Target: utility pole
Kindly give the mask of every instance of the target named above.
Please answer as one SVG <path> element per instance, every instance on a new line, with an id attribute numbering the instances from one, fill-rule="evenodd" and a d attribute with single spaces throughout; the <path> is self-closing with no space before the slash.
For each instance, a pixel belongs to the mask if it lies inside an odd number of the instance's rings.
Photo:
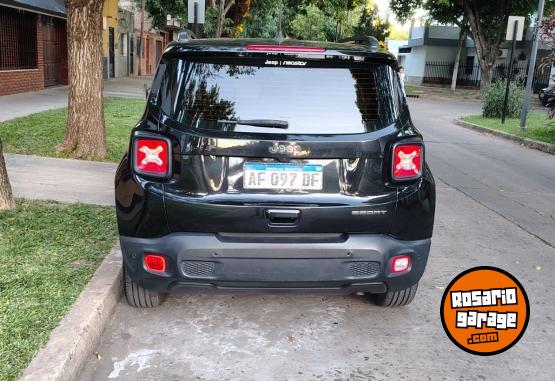
<path id="1" fill-rule="evenodd" d="M 199 5 L 197 1 L 195 1 L 194 4 L 194 24 L 193 22 L 194 27 L 193 28 L 195 35 L 198 35 L 199 32 L 198 27 L 198 7 Z"/>
<path id="2" fill-rule="evenodd" d="M 507 78 L 506 88 L 503 106 L 502 113 L 502 117 L 501 121 L 504 125 L 506 117 L 510 85 L 512 75 L 513 63 L 514 52 L 516 47 L 517 35 L 518 25 L 518 21 L 515 21 L 513 28 L 513 34 L 510 58 L 508 69 Z"/>
<path id="3" fill-rule="evenodd" d="M 535 73 L 538 46 L 539 42 L 539 31 L 542 21 L 545 3 L 545 0 L 539 0 L 538 8 L 536 15 L 536 24 L 534 28 L 533 38 L 533 42 L 528 71 L 526 87 L 521 113 L 520 128 L 522 130 L 526 129 L 526 124 L 527 116 L 529 105 L 529 101 L 533 84 Z"/>
<path id="4" fill-rule="evenodd" d="M 187 0 L 187 21 L 189 26 L 193 31 L 197 38 L 201 37 L 203 30 L 202 26 L 203 26 L 205 22 L 205 18 L 206 0 Z M 218 15 L 217 29 L 219 28 L 220 20 L 220 15 Z M 222 3 L 225 3 L 225 0 L 220 0 L 218 7 L 220 8 Z M 210 3 L 215 6 L 218 5 L 214 2 Z"/>

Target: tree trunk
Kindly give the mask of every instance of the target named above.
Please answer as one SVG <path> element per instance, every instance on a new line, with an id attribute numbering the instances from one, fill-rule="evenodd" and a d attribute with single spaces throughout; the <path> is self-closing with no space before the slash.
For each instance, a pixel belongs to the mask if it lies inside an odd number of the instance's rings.
<path id="1" fill-rule="evenodd" d="M 484 90 L 491 84 L 493 77 L 493 64 L 492 64 L 485 63 L 480 65 L 481 78 L 480 83 L 480 90 Z"/>
<path id="2" fill-rule="evenodd" d="M 142 0 L 141 5 L 141 17 L 140 32 L 138 58 L 138 76 L 142 76 L 142 57 L 144 46 L 143 47 L 144 37 L 144 33 L 145 11 L 145 0 Z"/>
<path id="3" fill-rule="evenodd" d="M 223 31 L 223 26 L 225 18 L 224 12 L 225 4 L 225 0 L 219 0 L 218 5 L 218 13 L 216 30 L 215 37 L 219 39 L 222 35 Z"/>
<path id="4" fill-rule="evenodd" d="M 222 37 L 224 30 L 224 25 L 226 17 L 227 14 L 236 1 L 234 0 L 230 0 L 226 5 L 226 0 L 219 0 L 218 4 L 218 15 L 216 28 L 215 37 L 218 38 Z"/>
<path id="5" fill-rule="evenodd" d="M 479 9 L 479 4 L 474 2 L 464 1 L 463 3 L 464 11 L 470 25 L 469 32 L 475 44 L 481 71 L 480 89 L 483 91 L 491 83 L 493 75 L 493 68 L 497 59 L 500 46 L 505 34 L 505 30 L 501 27 L 496 35 L 485 35 L 482 31 Z M 502 25 L 506 25 L 508 20 L 508 13 L 504 12 L 505 16 Z"/>
<path id="6" fill-rule="evenodd" d="M 64 139 L 57 148 L 61 151 L 73 151 L 73 155 L 78 158 L 102 159 L 106 154 L 106 144 L 102 89 L 103 85 L 102 70 L 102 15 L 103 1 L 91 0 L 67 0 L 67 6 L 68 20 L 67 24 L 68 40 L 68 68 L 69 80 L 68 113 L 67 125 Z"/>
<path id="7" fill-rule="evenodd" d="M 3 151 L 2 142 L 0 138 L 0 210 L 6 210 L 11 209 L 15 207 L 15 203 L 13 198 L 12 191 L 8 176 L 4 159 L 3 155 Z"/>
<path id="8" fill-rule="evenodd" d="M 455 58 L 453 72 L 452 74 L 451 91 L 455 92 L 456 88 L 458 74 L 461 54 L 463 45 L 466 38 L 466 34 L 461 30 L 457 52 Z"/>

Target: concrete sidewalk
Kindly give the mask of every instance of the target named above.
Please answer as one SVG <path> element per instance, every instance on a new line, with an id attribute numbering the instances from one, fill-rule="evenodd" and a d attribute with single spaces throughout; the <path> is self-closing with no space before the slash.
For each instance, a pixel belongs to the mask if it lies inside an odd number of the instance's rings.
<path id="1" fill-rule="evenodd" d="M 67 106 L 67 86 L 55 87 L 39 91 L 2 96 L 0 96 L 0 122 L 27 115 L 44 111 L 51 109 L 61 108 Z"/>
<path id="2" fill-rule="evenodd" d="M 34 92 L 30 92 L 10 95 L 0 96 L 0 122 L 27 115 L 52 109 L 67 107 L 68 86 L 58 86 Z M 104 81 L 104 96 L 109 96 L 144 99 L 146 90 L 150 85 L 152 81 L 152 77 L 126 77 L 113 79 Z"/>
<path id="3" fill-rule="evenodd" d="M 114 175 L 117 167 L 116 163 L 111 163 L 51 158 L 23 155 L 5 154 L 8 173 L 15 197 L 30 199 L 53 200 L 66 203 L 78 202 L 103 205 L 114 205 Z"/>

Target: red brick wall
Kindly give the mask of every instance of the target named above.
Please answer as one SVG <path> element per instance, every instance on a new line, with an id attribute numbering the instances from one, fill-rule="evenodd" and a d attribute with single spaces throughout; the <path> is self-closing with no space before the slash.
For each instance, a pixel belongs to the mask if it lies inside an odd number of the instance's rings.
<path id="1" fill-rule="evenodd" d="M 23 70 L 0 70 L 0 95 L 4 95 L 44 89 L 43 41 L 42 24 L 40 20 L 40 17 L 36 16 L 37 22 L 37 69 Z"/>

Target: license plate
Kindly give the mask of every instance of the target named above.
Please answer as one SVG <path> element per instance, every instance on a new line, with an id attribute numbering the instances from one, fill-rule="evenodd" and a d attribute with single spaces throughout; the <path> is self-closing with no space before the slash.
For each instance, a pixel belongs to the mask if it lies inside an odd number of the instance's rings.
<path id="1" fill-rule="evenodd" d="M 246 189 L 265 189 L 298 190 L 322 190 L 323 184 L 323 169 L 322 165 L 301 164 L 289 163 L 244 163 L 244 182 L 243 187 Z"/>

